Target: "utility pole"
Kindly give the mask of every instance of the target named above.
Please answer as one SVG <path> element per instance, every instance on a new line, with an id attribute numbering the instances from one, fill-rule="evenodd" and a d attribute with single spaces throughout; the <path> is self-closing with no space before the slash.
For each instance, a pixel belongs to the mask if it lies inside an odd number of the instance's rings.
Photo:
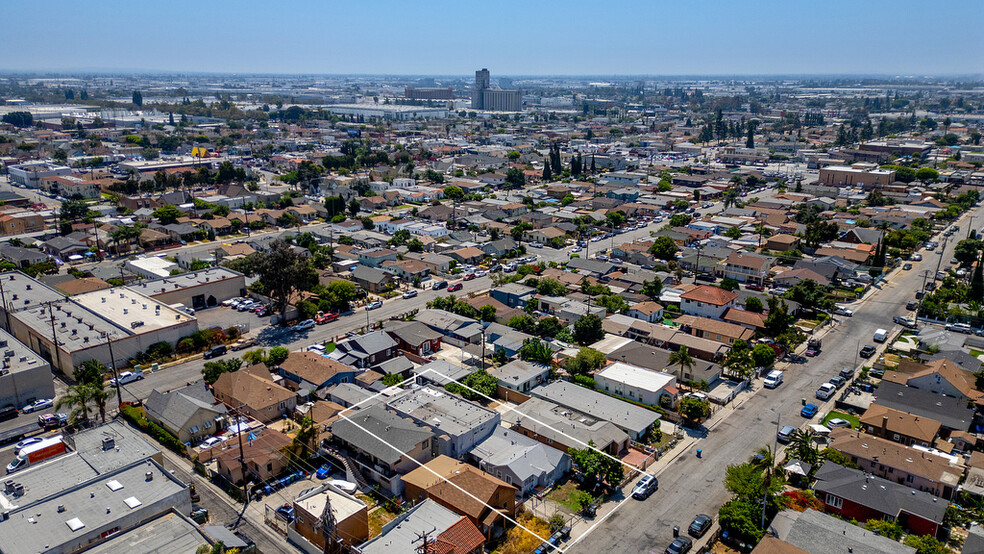
<path id="1" fill-rule="evenodd" d="M 324 545 L 322 549 L 322 554 L 332 554 L 339 551 L 338 540 L 336 534 L 336 521 L 331 506 L 331 497 L 326 489 L 325 494 L 326 495 L 324 508 L 314 528 L 320 531 L 324 540 Z"/>
<path id="2" fill-rule="evenodd" d="M 121 385 L 113 351 L 112 346 L 111 333 L 107 332 L 103 334 L 106 339 L 109 350 L 111 364 L 111 368 L 113 373 L 118 401 L 118 407 L 121 411 L 122 407 Z"/>
<path id="3" fill-rule="evenodd" d="M 55 369 L 61 370 L 60 361 L 60 357 L 58 351 L 58 346 L 59 342 L 57 337 L 54 314 L 54 302 L 45 302 L 44 304 L 48 309 L 52 335 L 53 346 L 52 359 L 55 365 Z"/>
<path id="4" fill-rule="evenodd" d="M 242 436 L 242 429 L 239 422 L 240 411 L 245 404 L 242 404 L 232 411 L 235 418 L 235 422 L 237 429 L 238 442 L 240 457 L 239 459 L 241 467 L 242 477 L 242 490 L 244 501 L 244 513 L 245 511 L 245 506 L 248 502 L 249 498 L 247 490 L 246 479 L 247 466 L 246 466 L 243 443 Z"/>
<path id="5" fill-rule="evenodd" d="M 421 533 L 416 533 L 417 538 L 413 541 L 414 543 L 421 542 L 420 546 L 416 547 L 417 554 L 428 554 L 430 545 L 430 534 L 434 532 L 434 530 L 430 531 Z"/>
<path id="6" fill-rule="evenodd" d="M 776 427 L 776 434 L 774 438 L 774 445 L 772 451 L 772 459 L 770 462 L 768 477 L 769 483 L 766 484 L 763 494 L 763 498 L 762 519 L 761 528 L 765 530 L 766 509 L 767 505 L 768 489 L 770 483 L 773 476 L 773 467 L 775 464 L 777 457 L 777 445 L 778 435 L 780 428 L 780 414 L 773 409 L 770 410 L 775 412 L 777 416 Z"/>
<path id="7" fill-rule="evenodd" d="M 5 296 L 3 285 L 3 275 L 0 275 L 0 302 L 2 302 L 2 308 L 5 318 L 5 325 L 4 329 L 10 331 L 9 308 Z"/>

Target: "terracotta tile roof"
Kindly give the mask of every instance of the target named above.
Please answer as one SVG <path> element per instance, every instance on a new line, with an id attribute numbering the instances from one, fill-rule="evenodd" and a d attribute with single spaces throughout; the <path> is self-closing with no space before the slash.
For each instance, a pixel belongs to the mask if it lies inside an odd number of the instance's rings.
<path id="1" fill-rule="evenodd" d="M 690 315 L 684 315 L 675 319 L 675 322 L 685 326 L 691 327 L 691 329 L 735 339 L 748 340 L 753 337 L 754 331 L 742 326 L 714 319 Z M 741 310 L 731 309 L 728 313 Z"/>
<path id="2" fill-rule="evenodd" d="M 917 439 L 931 444 L 941 426 L 941 422 L 928 418 L 914 415 L 884 406 L 873 404 L 859 421 L 864 425 L 874 427 L 876 431 L 884 425 L 888 433 L 896 433 Z"/>
<path id="3" fill-rule="evenodd" d="M 738 298 L 738 294 L 714 286 L 706 285 L 701 285 L 681 295 L 683 299 L 711 304 L 718 306 L 722 306 Z"/>
<path id="4" fill-rule="evenodd" d="M 505 487 L 514 492 L 514 487 L 469 465 L 463 465 L 459 471 L 451 475 L 448 479 L 440 481 L 427 489 L 427 495 L 445 505 L 477 521 L 483 520 L 488 514 L 484 513 L 500 488 Z M 498 512 L 491 515 L 498 517 Z M 470 494 L 465 493 L 462 489 Z"/>
<path id="5" fill-rule="evenodd" d="M 435 554 L 466 554 L 478 550 L 484 544 L 485 540 L 479 529 L 469 520 L 463 517 L 457 522 L 449 527 L 439 535 L 428 550 Z"/>
<path id="6" fill-rule="evenodd" d="M 629 310 L 635 310 L 641 313 L 649 315 L 657 313 L 665 308 L 663 306 L 655 302 L 649 301 L 641 302 L 634 305 Z"/>
<path id="7" fill-rule="evenodd" d="M 732 322 L 739 324 L 750 325 L 759 328 L 764 328 L 765 326 L 766 315 L 735 308 L 730 308 L 725 314 L 722 319 L 728 322 Z"/>
<path id="8" fill-rule="evenodd" d="M 944 484 L 956 487 L 963 468 L 949 465 L 944 458 L 905 446 L 901 444 L 846 428 L 833 429 L 830 435 L 830 447 L 846 455 L 865 460 L 872 460 L 876 458 L 879 464 Z"/>

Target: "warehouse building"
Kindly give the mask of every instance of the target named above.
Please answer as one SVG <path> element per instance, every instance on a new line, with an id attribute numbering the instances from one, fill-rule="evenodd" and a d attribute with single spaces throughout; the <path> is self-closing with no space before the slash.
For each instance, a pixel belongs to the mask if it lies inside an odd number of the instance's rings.
<path id="1" fill-rule="evenodd" d="M 4 330 L 0 330 L 0 353 L 4 357 L 0 369 L 0 408 L 10 406 L 20 408 L 40 398 L 53 398 L 55 394 L 50 364 Z"/>
<path id="2" fill-rule="evenodd" d="M 225 300 L 247 294 L 244 275 L 223 267 L 217 267 L 140 283 L 129 287 L 133 291 L 147 296 L 166 305 L 173 305 L 179 303 L 197 310 L 215 306 Z"/>

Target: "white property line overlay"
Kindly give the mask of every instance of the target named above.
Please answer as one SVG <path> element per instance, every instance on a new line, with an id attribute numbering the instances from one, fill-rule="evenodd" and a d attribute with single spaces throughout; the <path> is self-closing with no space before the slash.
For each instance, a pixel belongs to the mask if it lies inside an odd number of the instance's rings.
<path id="1" fill-rule="evenodd" d="M 643 474 L 654 476 L 654 474 L 638 468 L 619 459 L 564 432 L 553 428 L 521 412 L 515 407 L 506 405 L 507 411 L 514 411 L 542 426 L 552 430 L 587 448 L 591 449 L 627 467 L 631 471 L 637 471 Z M 377 436 L 344 414 L 349 411 L 357 409 L 362 405 L 384 395 L 382 390 L 341 411 L 339 416 L 388 447 L 401 454 L 400 450 L 388 442 Z M 595 522 L 583 533 L 570 542 L 565 549 L 550 543 L 551 548 L 562 554 L 582 540 L 598 526 L 614 513 L 628 498 L 616 503 L 614 508 Z M 462 492 L 474 500 L 495 511 L 501 513 L 498 509 L 484 502 L 448 479 L 415 459 L 409 458 L 415 463 Z M 453 382 L 470 391 L 494 403 L 494 399 L 432 368 L 429 368 L 414 376 L 422 376 L 430 372 L 435 373 L 449 382 Z M 549 544 L 549 542 L 509 516 L 502 514 L 504 518 L 508 520 L 535 537 Z"/>

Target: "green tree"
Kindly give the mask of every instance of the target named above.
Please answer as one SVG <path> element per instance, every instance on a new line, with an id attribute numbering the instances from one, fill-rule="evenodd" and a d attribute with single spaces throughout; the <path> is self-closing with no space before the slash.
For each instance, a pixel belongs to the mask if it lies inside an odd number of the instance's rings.
<path id="1" fill-rule="evenodd" d="M 256 272 L 267 293 L 273 300 L 278 312 L 281 316 L 281 325 L 287 325 L 287 319 L 283 316 L 286 312 L 289 299 L 298 292 L 308 290 L 318 283 L 318 274 L 309 264 L 307 259 L 292 250 L 290 245 L 282 240 L 278 239 L 271 243 L 269 251 L 265 253 L 259 253 L 256 263 Z"/>
<path id="2" fill-rule="evenodd" d="M 602 327 L 602 321 L 600 317 L 594 314 L 586 314 L 574 322 L 573 339 L 578 345 L 585 346 L 592 344 L 604 338 L 605 332 Z"/>
<path id="3" fill-rule="evenodd" d="M 730 227 L 724 232 L 724 236 L 734 239 L 739 239 L 742 235 L 741 230 L 736 227 Z"/>
<path id="4" fill-rule="evenodd" d="M 95 405 L 100 417 L 102 423 L 106 423 L 106 410 L 109 397 L 109 393 L 105 387 L 105 382 L 101 379 L 85 385 L 89 390 L 92 401 Z"/>
<path id="5" fill-rule="evenodd" d="M 234 372 L 240 370 L 243 361 L 239 358 L 229 358 L 229 359 L 206 362 L 203 367 L 202 372 L 203 378 L 206 383 L 210 385 L 214 384 L 223 373 Z"/>
<path id="6" fill-rule="evenodd" d="M 73 376 L 78 384 L 90 384 L 95 382 L 104 380 L 104 376 L 108 369 L 97 360 L 92 359 L 82 362 L 79 367 L 73 369 Z"/>
<path id="7" fill-rule="evenodd" d="M 348 211 L 351 217 L 355 217 L 361 209 L 361 204 L 356 199 L 352 199 L 348 205 Z"/>
<path id="8" fill-rule="evenodd" d="M 657 278 L 650 281 L 644 281 L 640 293 L 654 300 L 660 297 L 663 285 L 661 281 Z"/>
<path id="9" fill-rule="evenodd" d="M 675 351 L 670 353 L 667 364 L 671 366 L 679 366 L 679 372 L 677 376 L 678 381 L 682 381 L 684 380 L 683 376 L 686 370 L 693 370 L 696 364 L 695 360 L 689 353 L 688 347 L 682 345 Z"/>
<path id="10" fill-rule="evenodd" d="M 445 197 L 455 202 L 462 200 L 465 196 L 463 190 L 459 187 L 454 185 L 450 185 L 443 189 L 443 193 Z"/>
<path id="11" fill-rule="evenodd" d="M 329 283 L 325 288 L 326 292 L 320 298 L 327 299 L 330 304 L 332 310 L 339 311 L 348 311 L 350 302 L 358 298 L 358 290 L 355 284 L 350 281 L 339 279 Z"/>
<path id="12" fill-rule="evenodd" d="M 538 363 L 545 365 L 550 365 L 553 358 L 553 352 L 548 345 L 544 343 L 538 338 L 526 338 L 519 351 L 519 356 L 521 360 Z"/>
<path id="13" fill-rule="evenodd" d="M 764 306 L 762 302 L 758 297 L 751 296 L 745 299 L 744 307 L 746 311 L 757 313 L 762 313 L 764 310 Z"/>
<path id="14" fill-rule="evenodd" d="M 878 519 L 871 519 L 864 524 L 864 528 L 877 534 L 891 539 L 899 542 L 904 534 L 904 529 L 897 522 Z"/>
<path id="15" fill-rule="evenodd" d="M 984 248 L 984 244 L 981 240 L 973 239 L 963 239 L 958 242 L 954 249 L 954 256 L 961 264 L 968 265 L 978 259 L 980 251 Z"/>
<path id="16" fill-rule="evenodd" d="M 660 236 L 655 239 L 649 251 L 652 255 L 659 259 L 666 261 L 675 259 L 675 256 L 678 248 L 675 242 L 669 236 Z"/>
<path id="17" fill-rule="evenodd" d="M 290 351 L 285 347 L 281 346 L 271 347 L 265 363 L 271 367 L 280 365 L 289 357 Z"/>
<path id="18" fill-rule="evenodd" d="M 266 350 L 261 348 L 248 351 L 242 354 L 242 360 L 248 365 L 254 365 L 266 362 Z"/>
<path id="19" fill-rule="evenodd" d="M 480 307 L 478 311 L 480 320 L 486 322 L 494 322 L 496 319 L 496 308 L 493 304 L 489 304 Z"/>
<path id="20" fill-rule="evenodd" d="M 546 296 L 551 296 L 562 297 L 568 295 L 568 290 L 566 286 L 558 280 L 550 278 L 543 279 L 540 279 L 537 283 L 537 293 Z"/>
<path id="21" fill-rule="evenodd" d="M 54 405 L 55 410 L 65 407 L 72 408 L 69 417 L 71 422 L 79 424 L 82 427 L 87 427 L 89 422 L 89 415 L 92 409 L 93 397 L 93 390 L 89 385 L 83 384 L 77 384 L 69 387 L 64 395 L 58 398 Z"/>
<path id="22" fill-rule="evenodd" d="M 761 514 L 761 506 L 755 503 L 733 499 L 725 503 L 719 510 L 718 517 L 719 525 L 733 538 L 747 543 L 754 544 L 761 540 L 765 533 L 759 526 Z"/>
<path id="23" fill-rule="evenodd" d="M 497 378 L 489 374 L 484 370 L 480 370 L 469 375 L 462 379 L 462 383 L 474 390 L 477 394 L 475 399 L 492 399 L 497 393 L 498 382 Z"/>
<path id="24" fill-rule="evenodd" d="M 917 170 L 915 174 L 916 178 L 917 179 L 925 183 L 937 180 L 939 176 L 939 172 L 935 169 L 927 167 L 924 167 Z"/>
<path id="25" fill-rule="evenodd" d="M 516 189 L 524 187 L 526 183 L 525 176 L 522 171 L 514 167 L 508 170 L 506 174 L 506 182 L 504 186 L 507 189 Z"/>
<path id="26" fill-rule="evenodd" d="M 793 324 L 793 318 L 788 312 L 788 308 L 785 301 L 775 296 L 768 297 L 769 312 L 765 322 L 765 334 L 771 337 L 777 337 L 788 329 Z"/>
<path id="27" fill-rule="evenodd" d="M 772 366 L 775 361 L 775 351 L 769 346 L 765 344 L 758 344 L 752 349 L 751 354 L 752 359 L 756 367 L 760 367 L 767 368 Z"/>
<path id="28" fill-rule="evenodd" d="M 566 360 L 566 368 L 568 373 L 572 375 L 586 375 L 591 373 L 604 366 L 607 360 L 604 354 L 590 347 L 582 347 L 576 356 Z"/>
<path id="29" fill-rule="evenodd" d="M 905 545 L 916 548 L 916 554 L 953 554 L 953 552 L 946 544 L 931 536 L 927 535 L 922 536 L 918 535 L 907 535 L 903 541 Z"/>
<path id="30" fill-rule="evenodd" d="M 593 442 L 589 440 L 588 447 L 581 449 L 569 449 L 568 453 L 577 471 L 581 473 L 590 485 L 603 481 L 612 486 L 618 485 L 624 477 L 624 469 L 620 461 L 597 451 Z"/>
<path id="31" fill-rule="evenodd" d="M 397 386 L 405 381 L 404 377 L 400 373 L 385 374 L 382 379 L 382 383 L 387 386 Z"/>
<path id="32" fill-rule="evenodd" d="M 719 288 L 729 291 L 739 290 L 740 284 L 733 278 L 726 277 L 718 284 Z"/>
<path id="33" fill-rule="evenodd" d="M 700 421 L 710 415 L 710 406 L 707 400 L 698 398 L 694 396 L 686 396 L 679 400 L 677 408 L 680 415 L 684 418 L 691 421 Z"/>
<path id="34" fill-rule="evenodd" d="M 287 448 L 287 452 L 288 456 L 287 461 L 288 466 L 292 468 L 303 468 L 310 467 L 309 461 L 313 452 L 316 448 L 319 429 L 310 417 L 304 417 L 301 422 L 291 443 Z"/>
<path id="35" fill-rule="evenodd" d="M 614 294 L 607 294 L 597 298 L 597 304 L 605 308 L 607 312 L 615 314 L 620 313 L 626 313 L 629 308 L 627 301 L 621 296 Z"/>
<path id="36" fill-rule="evenodd" d="M 789 298 L 797 302 L 805 309 L 813 311 L 822 310 L 829 310 L 833 308 L 833 301 L 827 296 L 825 287 L 810 279 L 805 279 L 796 283 L 790 290 L 788 294 Z"/>
<path id="37" fill-rule="evenodd" d="M 177 219 L 186 215 L 186 214 L 173 205 L 166 205 L 159 208 L 153 212 L 153 216 L 158 219 L 159 223 L 163 225 L 173 224 L 177 222 Z"/>

